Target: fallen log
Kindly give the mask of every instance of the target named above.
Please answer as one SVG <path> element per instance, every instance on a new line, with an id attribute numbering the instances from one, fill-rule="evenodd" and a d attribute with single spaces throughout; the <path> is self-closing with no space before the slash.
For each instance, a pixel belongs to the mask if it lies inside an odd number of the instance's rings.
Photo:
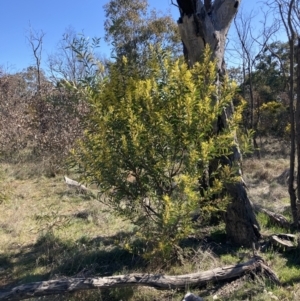
<path id="1" fill-rule="evenodd" d="M 297 236 L 292 234 L 274 234 L 269 236 L 269 242 L 265 247 L 270 243 L 276 246 L 279 246 L 283 248 L 288 250 L 293 249 L 297 247 Z M 263 213 L 269 217 L 270 221 L 277 225 L 278 225 L 283 228 L 290 230 L 292 228 L 292 224 L 282 215 L 277 213 L 275 213 L 269 210 L 256 205 L 254 205 L 255 212 L 259 212 Z"/>
<path id="2" fill-rule="evenodd" d="M 283 215 L 276 213 L 273 212 L 267 209 L 263 208 L 259 206 L 254 206 L 254 209 L 258 212 L 259 212 L 263 213 L 269 217 L 270 221 L 277 225 L 278 225 L 285 229 L 289 229 L 291 228 L 291 224 Z"/>
<path id="3" fill-rule="evenodd" d="M 69 293 L 82 290 L 99 289 L 105 289 L 118 287 L 135 286 L 147 286 L 162 290 L 185 288 L 189 287 L 202 286 L 212 282 L 231 280 L 242 276 L 248 273 L 262 273 L 276 284 L 279 285 L 280 283 L 274 272 L 264 264 L 263 258 L 256 256 L 244 263 L 217 268 L 203 272 L 189 274 L 176 276 L 172 276 L 160 274 L 133 274 L 112 276 L 108 277 L 82 278 L 67 278 L 45 281 L 30 283 L 17 286 L 10 289 L 0 290 L 0 300 L 19 300 L 42 296 Z"/>
<path id="4" fill-rule="evenodd" d="M 297 236 L 292 234 L 275 234 L 270 236 L 271 243 L 272 243 L 283 248 L 288 250 L 293 249 L 295 249 L 297 246 Z"/>

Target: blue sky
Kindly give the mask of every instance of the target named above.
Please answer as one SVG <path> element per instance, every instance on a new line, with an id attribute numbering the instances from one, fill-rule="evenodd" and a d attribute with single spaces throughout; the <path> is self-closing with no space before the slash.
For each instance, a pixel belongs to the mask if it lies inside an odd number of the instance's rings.
<path id="1" fill-rule="evenodd" d="M 31 51 L 26 38 L 30 26 L 37 31 L 42 30 L 45 34 L 43 48 L 43 59 L 46 60 L 48 55 L 55 52 L 57 45 L 66 29 L 71 27 L 77 32 L 83 32 L 86 36 L 103 38 L 104 34 L 103 26 L 104 22 L 104 13 L 102 7 L 109 0 L 86 0 L 82 1 L 74 0 L 0 0 L 1 8 L 0 29 L 0 65 L 10 72 L 19 71 L 34 63 Z M 159 10 L 164 11 L 170 10 L 176 21 L 179 15 L 177 8 L 171 5 L 171 0 L 148 0 L 150 6 Z M 253 9 L 259 5 L 259 0 L 243 0 L 242 5 L 246 11 Z M 109 49 L 102 38 L 100 52 L 109 58 Z"/>

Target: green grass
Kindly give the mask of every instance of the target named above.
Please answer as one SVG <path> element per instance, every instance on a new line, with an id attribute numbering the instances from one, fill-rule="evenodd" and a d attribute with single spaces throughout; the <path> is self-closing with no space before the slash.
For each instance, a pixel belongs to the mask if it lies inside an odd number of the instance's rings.
<path id="1" fill-rule="evenodd" d="M 193 238 L 188 238 L 182 242 L 177 262 L 161 262 L 157 260 L 144 260 L 141 256 L 132 254 L 123 247 L 125 240 L 132 237 L 133 225 L 118 218 L 104 205 L 89 195 L 79 194 L 66 186 L 61 175 L 56 177 L 47 177 L 48 172 L 42 172 L 38 163 L 4 164 L 0 166 L 1 173 L 0 190 L 5 197 L 0 201 L 0 283 L 1 287 L 9 285 L 80 275 L 81 271 L 87 271 L 90 276 L 104 276 L 136 272 L 149 273 L 163 273 L 177 275 L 203 271 L 218 267 L 247 261 L 252 255 L 252 250 L 234 247 L 227 243 L 224 224 L 199 229 L 199 233 Z M 249 275 L 229 283 L 214 283 L 202 288 L 190 288 L 187 284 L 186 291 L 191 290 L 208 300 L 246 300 L 274 300 L 274 295 L 281 300 L 300 300 L 300 257 L 297 250 L 283 251 L 270 246 L 261 255 L 267 263 L 277 274 L 284 286 L 277 287 L 258 276 Z M 286 166 L 286 162 L 282 160 L 279 168 L 273 159 L 267 162 L 249 161 L 245 165 L 250 171 L 248 180 L 250 197 L 256 204 L 267 204 L 269 209 L 280 209 L 282 214 L 289 217 L 287 188 L 276 182 L 276 178 Z M 121 300 L 126 301 L 181 300 L 185 292 L 176 290 L 162 291 L 144 287 L 136 287 L 99 291 L 84 291 L 62 296 L 50 296 L 44 300 L 65 300 L 76 301 L 101 300 L 108 301 Z M 264 234 L 283 233 L 287 231 L 271 224 L 266 216 L 259 214 L 258 219 Z M 68 176 L 76 180 L 76 173 Z M 261 165 L 264 170 L 259 172 Z M 263 184 L 257 184 L 259 179 Z M 276 172 L 271 171 L 276 167 Z M 243 171 L 247 174 L 247 168 Z"/>
<path id="2" fill-rule="evenodd" d="M 263 213 L 258 213 L 256 216 L 260 226 L 263 228 L 263 234 L 266 235 L 274 234 L 279 233 L 291 233 L 291 231 L 286 229 L 281 228 L 280 226 L 271 221 L 269 217 Z M 290 215 L 287 213 L 282 212 L 281 214 L 289 221 L 290 221 Z"/>

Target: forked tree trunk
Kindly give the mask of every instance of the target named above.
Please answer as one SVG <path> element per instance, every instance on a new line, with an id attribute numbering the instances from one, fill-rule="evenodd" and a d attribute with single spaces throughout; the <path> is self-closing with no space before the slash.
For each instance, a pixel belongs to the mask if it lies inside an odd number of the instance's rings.
<path id="1" fill-rule="evenodd" d="M 217 59 L 218 77 L 216 81 L 217 86 L 226 72 L 224 60 L 225 42 L 230 25 L 238 9 L 241 0 L 215 0 L 212 4 L 211 0 L 204 0 L 204 4 L 201 0 L 177 0 L 181 16 L 178 22 L 179 30 L 183 44 L 185 57 L 189 65 L 191 66 L 201 59 L 205 47 L 208 43 L 212 52 L 212 59 Z M 250 247 L 257 242 L 260 236 L 258 223 L 255 216 L 251 203 L 248 197 L 241 176 L 241 181 L 227 186 L 227 192 L 232 196 L 232 201 L 227 208 L 226 217 L 226 231 L 229 240 L 236 244 Z M 218 123 L 218 131 L 227 126 L 227 119 L 232 113 L 233 105 L 225 110 Z M 241 158 L 240 152 L 237 144 L 233 151 L 233 155 L 228 159 L 226 157 L 226 164 L 237 164 Z"/>

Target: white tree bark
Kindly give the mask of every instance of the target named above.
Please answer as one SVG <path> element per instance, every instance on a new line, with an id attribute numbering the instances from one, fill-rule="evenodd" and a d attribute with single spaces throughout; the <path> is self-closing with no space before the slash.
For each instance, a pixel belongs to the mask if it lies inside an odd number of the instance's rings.
<path id="1" fill-rule="evenodd" d="M 205 45 L 208 44 L 213 52 L 213 59 L 217 59 L 218 70 L 223 73 L 225 71 L 224 64 L 224 55 L 226 39 L 232 20 L 236 13 L 240 3 L 240 0 L 215 0 L 208 13 L 201 0 L 198 0 L 195 13 L 191 15 L 188 15 L 183 12 L 178 24 L 181 37 L 187 52 L 187 58 L 191 67 L 192 65 L 201 59 Z"/>

